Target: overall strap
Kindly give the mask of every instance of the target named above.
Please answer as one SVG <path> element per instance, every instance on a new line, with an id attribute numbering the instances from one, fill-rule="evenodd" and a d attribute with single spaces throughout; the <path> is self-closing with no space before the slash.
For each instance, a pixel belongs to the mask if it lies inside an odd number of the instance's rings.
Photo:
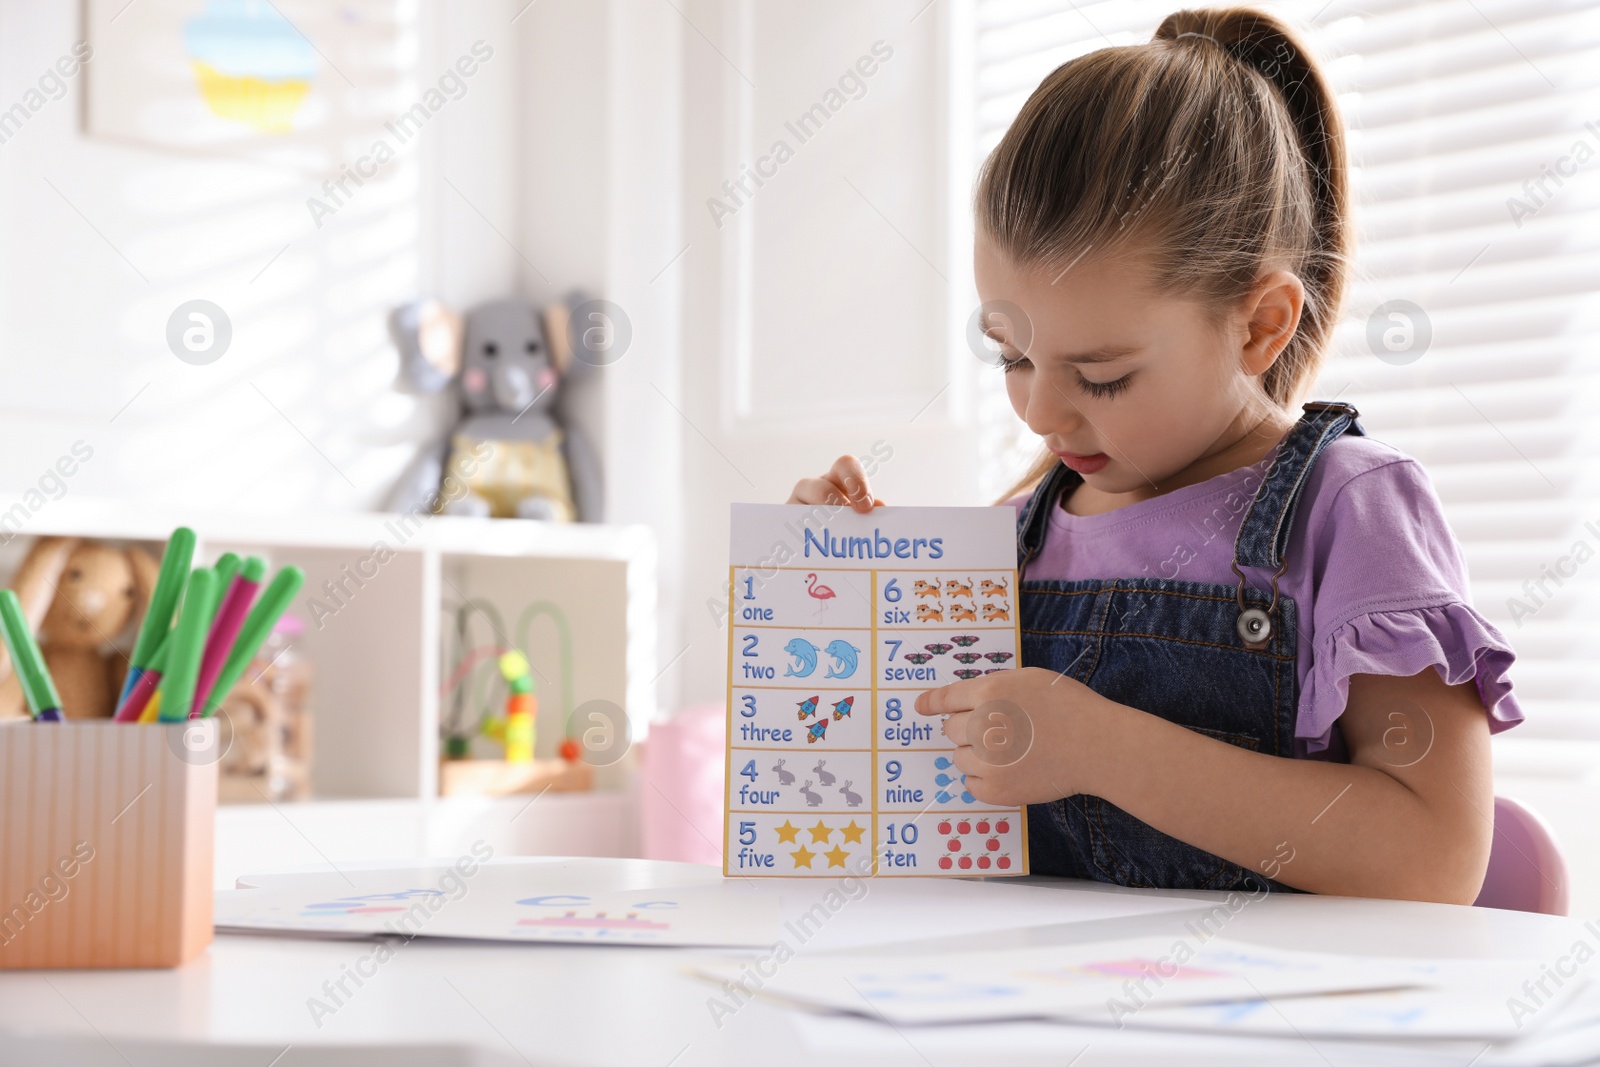
<path id="1" fill-rule="evenodd" d="M 1316 458 L 1329 443 L 1346 433 L 1365 435 L 1353 405 L 1337 402 L 1313 402 L 1303 405 L 1305 413 L 1283 440 L 1271 468 L 1264 479 L 1242 521 L 1236 542 L 1234 566 L 1265 568 L 1280 574 L 1286 565 L 1284 557 L 1294 516 L 1305 484 Z"/>
<path id="2" fill-rule="evenodd" d="M 1079 474 L 1059 462 L 1043 479 L 1023 507 L 1018 518 L 1018 579 L 1020 583 L 1025 566 L 1041 549 L 1047 531 L 1049 515 L 1065 488 L 1075 485 L 1082 480 Z"/>

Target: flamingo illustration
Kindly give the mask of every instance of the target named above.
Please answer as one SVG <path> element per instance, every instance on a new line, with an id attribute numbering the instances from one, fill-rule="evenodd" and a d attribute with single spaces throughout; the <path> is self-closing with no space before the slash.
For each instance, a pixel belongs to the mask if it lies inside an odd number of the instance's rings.
<path id="1" fill-rule="evenodd" d="M 814 573 L 808 573 L 806 577 L 808 581 L 807 590 L 809 596 L 819 601 L 819 621 L 826 609 L 826 601 L 835 598 L 837 594 L 828 585 L 818 583 L 818 575 Z"/>

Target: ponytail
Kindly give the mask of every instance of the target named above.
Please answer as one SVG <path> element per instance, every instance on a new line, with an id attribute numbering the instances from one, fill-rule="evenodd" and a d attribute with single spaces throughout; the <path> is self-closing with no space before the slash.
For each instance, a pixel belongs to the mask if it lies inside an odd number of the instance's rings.
<path id="1" fill-rule="evenodd" d="M 1331 342 L 1346 289 L 1352 241 L 1345 134 L 1336 102 L 1323 71 L 1297 32 L 1274 15 L 1247 8 L 1178 11 L 1164 19 L 1149 43 L 1094 51 L 1060 66 L 1040 83 L 980 171 L 975 198 L 976 225 L 1017 267 L 1053 269 L 1090 251 L 1102 256 L 1133 247 L 1151 253 L 1156 291 L 1198 298 L 1220 316 L 1245 297 L 1263 273 L 1280 267 L 1298 275 L 1306 296 L 1296 332 L 1261 379 L 1264 396 L 1287 411 L 1310 383 Z M 1037 482 L 1058 462 L 1046 452 L 1007 498 Z"/>

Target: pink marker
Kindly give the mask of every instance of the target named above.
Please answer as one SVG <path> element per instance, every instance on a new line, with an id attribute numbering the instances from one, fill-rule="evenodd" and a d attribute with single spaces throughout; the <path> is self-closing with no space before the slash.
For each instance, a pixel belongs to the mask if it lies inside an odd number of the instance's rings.
<path id="1" fill-rule="evenodd" d="M 116 722 L 138 722 L 142 711 L 159 685 L 163 673 L 164 657 L 163 664 L 159 665 L 154 663 L 140 675 L 114 716 Z"/>
<path id="2" fill-rule="evenodd" d="M 240 632 L 265 572 L 265 563 L 259 557 L 250 557 L 239 574 L 234 579 L 218 611 L 205 647 L 196 687 L 191 718 L 198 718 Z"/>

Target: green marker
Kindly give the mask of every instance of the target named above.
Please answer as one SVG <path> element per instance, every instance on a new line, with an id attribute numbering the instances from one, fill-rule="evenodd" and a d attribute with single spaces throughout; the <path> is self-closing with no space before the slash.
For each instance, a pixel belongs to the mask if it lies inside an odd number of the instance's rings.
<path id="1" fill-rule="evenodd" d="M 148 667 L 156 649 L 171 627 L 172 619 L 189 572 L 194 550 L 196 537 L 192 529 L 181 526 L 174 530 L 165 547 L 157 580 L 137 637 L 122 691 L 117 703 L 119 708 L 126 702 L 135 684 Z"/>
<path id="2" fill-rule="evenodd" d="M 217 678 L 202 711 L 203 716 L 213 715 L 268 636 L 274 626 L 304 582 L 304 572 L 296 566 L 286 566 L 276 574 L 248 615 L 220 674 Z M 162 710 L 164 716 L 166 709 L 164 703 Z"/>
<path id="3" fill-rule="evenodd" d="M 0 590 L 0 621 L 26 701 L 34 718 L 41 721 L 61 721 L 61 702 L 39 648 L 33 637 L 21 605 L 14 590 Z"/>
<path id="4" fill-rule="evenodd" d="M 231 585 L 232 580 L 241 567 L 241 558 L 231 551 L 222 555 L 213 566 L 217 581 L 210 615 L 213 621 Z"/>
<path id="5" fill-rule="evenodd" d="M 180 722 L 188 719 L 191 710 L 213 604 L 216 576 L 210 569 L 200 568 L 190 575 L 179 620 L 171 639 L 172 645 L 161 686 L 162 694 L 159 718 L 160 722 Z"/>

